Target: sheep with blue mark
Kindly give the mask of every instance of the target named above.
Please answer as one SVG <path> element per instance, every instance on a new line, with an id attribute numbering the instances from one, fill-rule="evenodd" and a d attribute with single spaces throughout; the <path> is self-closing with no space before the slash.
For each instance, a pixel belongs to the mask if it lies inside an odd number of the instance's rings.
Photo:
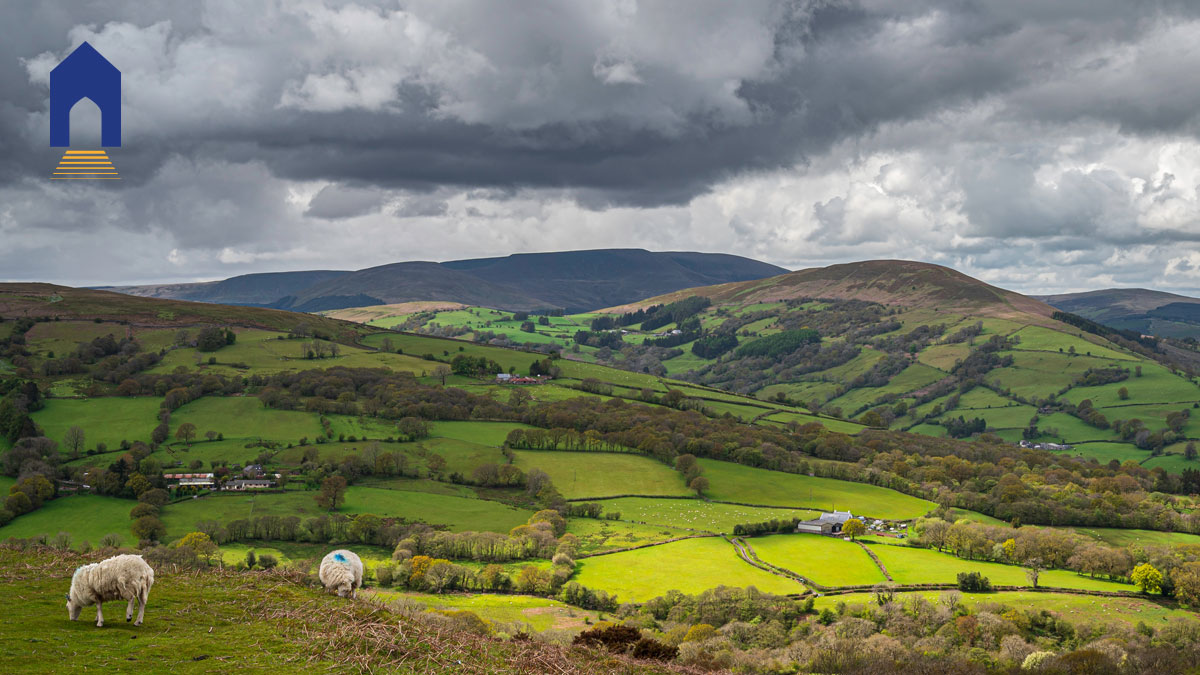
<path id="1" fill-rule="evenodd" d="M 351 551 L 340 549 L 331 552 L 324 557 L 319 567 L 319 578 L 327 591 L 336 592 L 339 597 L 355 598 L 357 589 L 361 587 L 363 575 L 363 566 L 359 557 Z"/>
<path id="2" fill-rule="evenodd" d="M 82 566 L 75 571 L 67 598 L 67 607 L 71 621 L 77 620 L 83 607 L 95 604 L 97 608 L 97 627 L 103 627 L 102 601 L 128 600 L 126 621 L 132 620 L 135 602 L 140 606 L 134 626 L 142 625 L 149 592 L 154 582 L 154 570 L 138 555 L 122 554 L 100 562 Z"/>

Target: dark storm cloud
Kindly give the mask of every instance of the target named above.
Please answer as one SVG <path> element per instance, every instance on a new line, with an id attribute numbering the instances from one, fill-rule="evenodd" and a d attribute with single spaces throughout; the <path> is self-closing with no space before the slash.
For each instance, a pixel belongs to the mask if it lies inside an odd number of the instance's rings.
<path id="1" fill-rule="evenodd" d="M 0 265 L 47 249 L 40 237 L 102 225 L 141 238 L 133 249 L 152 252 L 137 277 L 221 275 L 262 265 L 346 267 L 323 242 L 333 233 L 346 242 L 428 229 L 419 251 L 385 249 L 396 257 L 462 257 L 456 245 L 495 253 L 577 243 L 728 250 L 795 265 L 867 257 L 918 257 L 965 266 L 1090 265 L 1084 274 L 1143 265 L 1146 277 L 1193 274 L 1195 260 L 1178 258 L 1196 243 L 1200 89 L 1188 85 L 1200 66 L 1200 4 L 1111 0 L 1026 1 L 686 2 L 495 3 L 430 1 L 178 2 L 0 3 L 0 231 L 23 247 Z M 125 180 L 104 189 L 44 184 L 56 154 L 46 147 L 47 71 L 84 38 L 100 48 L 124 73 L 125 143 L 117 159 Z M 1147 153 L 1172 142 L 1182 148 L 1146 161 Z"/>

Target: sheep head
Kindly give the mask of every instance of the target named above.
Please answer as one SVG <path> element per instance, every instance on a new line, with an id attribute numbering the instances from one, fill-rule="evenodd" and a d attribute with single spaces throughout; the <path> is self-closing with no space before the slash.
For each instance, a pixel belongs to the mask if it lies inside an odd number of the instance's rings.
<path id="1" fill-rule="evenodd" d="M 347 582 L 339 585 L 336 590 L 338 596 L 342 598 L 352 597 L 353 590 L 351 584 Z"/>
<path id="2" fill-rule="evenodd" d="M 73 602 L 68 593 L 67 595 L 67 601 L 66 605 L 69 615 L 71 621 L 77 620 L 82 610 L 82 605 Z"/>

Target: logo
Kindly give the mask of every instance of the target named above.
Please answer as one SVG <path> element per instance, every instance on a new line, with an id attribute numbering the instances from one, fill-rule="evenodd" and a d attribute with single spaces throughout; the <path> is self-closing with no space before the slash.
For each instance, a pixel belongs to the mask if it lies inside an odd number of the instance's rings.
<path id="1" fill-rule="evenodd" d="M 79 46 L 50 72 L 50 147 L 70 147 L 70 113 L 75 104 L 86 97 L 101 110 L 101 147 L 121 147 L 121 72 L 86 41 Z M 52 179 L 119 179 L 119 175 L 105 150 L 87 149 L 74 150 L 67 149 L 55 170 Z"/>

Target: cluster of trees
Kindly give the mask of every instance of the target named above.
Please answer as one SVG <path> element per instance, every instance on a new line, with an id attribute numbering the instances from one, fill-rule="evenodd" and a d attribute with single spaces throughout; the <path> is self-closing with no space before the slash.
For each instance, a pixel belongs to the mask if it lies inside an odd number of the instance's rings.
<path id="1" fill-rule="evenodd" d="M 961 415 L 956 418 L 946 418 L 940 422 L 947 430 L 947 434 L 952 438 L 965 438 L 985 431 L 987 426 L 985 418 L 975 418 L 971 420 L 966 420 Z"/>
<path id="2" fill-rule="evenodd" d="M 737 347 L 739 343 L 735 335 L 729 333 L 707 335 L 696 340 L 691 347 L 691 352 L 698 357 L 709 359 L 714 359 Z"/>
<path id="3" fill-rule="evenodd" d="M 236 334 L 231 328 L 215 326 L 207 326 L 200 329 L 197 335 L 196 342 L 196 348 L 202 352 L 211 352 L 216 351 L 225 346 L 232 345 L 236 342 Z"/>
<path id="4" fill-rule="evenodd" d="M 472 377 L 482 377 L 491 376 L 505 371 L 498 363 L 491 359 L 481 356 L 475 357 L 464 354 L 458 354 L 451 360 L 450 365 L 451 370 L 454 374 Z"/>
<path id="5" fill-rule="evenodd" d="M 704 310 L 712 304 L 709 298 L 701 296 L 692 296 L 687 298 L 660 306 L 650 312 L 639 322 L 631 322 L 641 324 L 640 329 L 644 331 L 653 331 L 673 323 L 680 323 Z"/>
<path id="6" fill-rule="evenodd" d="M 756 357 L 775 358 L 792 352 L 805 345 L 817 343 L 820 341 L 820 335 L 815 329 L 805 328 L 806 329 L 788 330 L 763 337 L 741 345 L 735 350 L 735 356 L 739 358 Z"/>
<path id="7" fill-rule="evenodd" d="M 1112 367 L 1107 367 L 1089 368 L 1083 373 L 1077 377 L 1074 384 L 1081 387 L 1096 386 L 1118 382 L 1128 379 L 1130 372 L 1128 368 Z"/>
<path id="8" fill-rule="evenodd" d="M 709 480 L 703 476 L 703 468 L 698 462 L 695 456 L 690 454 L 683 454 L 675 457 L 674 464 L 674 468 L 683 476 L 684 482 L 688 487 L 696 492 L 697 496 L 703 497 L 704 492 L 709 488 Z"/>
<path id="9" fill-rule="evenodd" d="M 579 330 L 573 336 L 573 341 L 579 345 L 594 347 L 599 348 L 620 349 L 624 344 L 621 333 L 616 331 L 591 331 Z"/>

